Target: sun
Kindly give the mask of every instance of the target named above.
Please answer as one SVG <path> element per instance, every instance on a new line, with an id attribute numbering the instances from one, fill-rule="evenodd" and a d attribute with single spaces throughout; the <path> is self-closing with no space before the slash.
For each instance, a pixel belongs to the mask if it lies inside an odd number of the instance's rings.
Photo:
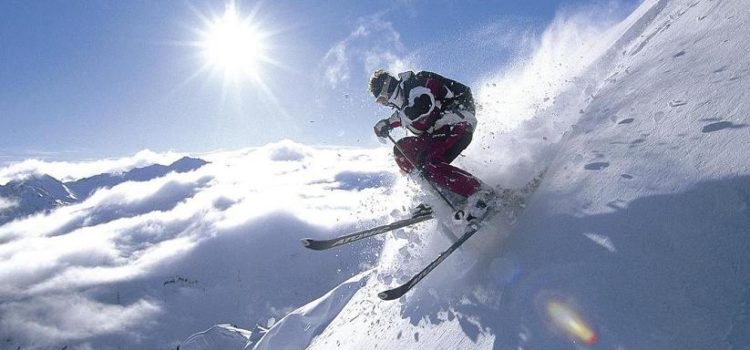
<path id="1" fill-rule="evenodd" d="M 254 106 L 260 103 L 270 106 L 282 114 L 287 115 L 270 85 L 266 81 L 267 77 L 279 72 L 292 71 L 289 67 L 275 57 L 280 56 L 283 40 L 278 36 L 289 29 L 279 28 L 274 21 L 270 28 L 267 24 L 272 22 L 259 17 L 260 2 L 251 10 L 242 12 L 236 4 L 236 0 L 228 0 L 222 13 L 205 13 L 194 7 L 190 6 L 201 22 L 199 26 L 191 27 L 194 34 L 193 40 L 179 43 L 184 44 L 194 50 L 194 56 L 200 62 L 197 70 L 185 79 L 184 86 L 200 76 L 207 76 L 212 79 L 203 83 L 208 83 L 216 78 L 222 82 L 221 97 L 222 105 L 232 99 L 238 108 L 244 107 L 243 100 L 253 97 Z"/>
<path id="2" fill-rule="evenodd" d="M 257 23 L 252 22 L 253 17 L 241 18 L 234 3 L 228 3 L 224 15 L 208 22 L 205 30 L 201 32 L 201 38 L 199 42 L 199 47 L 208 67 L 223 74 L 225 78 L 237 79 L 246 78 L 259 79 L 259 74 L 263 64 L 270 61 L 267 54 L 266 36 Z"/>

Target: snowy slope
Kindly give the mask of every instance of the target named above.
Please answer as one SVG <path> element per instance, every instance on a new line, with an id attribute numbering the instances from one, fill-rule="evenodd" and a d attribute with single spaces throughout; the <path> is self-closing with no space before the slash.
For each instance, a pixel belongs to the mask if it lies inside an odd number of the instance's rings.
<path id="1" fill-rule="evenodd" d="M 15 218 L 69 204 L 77 201 L 75 194 L 64 184 L 58 180 L 48 175 L 36 175 L 22 180 L 17 180 L 9 182 L 4 186 L 0 186 L 0 202 L 10 203 L 4 207 L 0 205 L 0 225 Z"/>
<path id="2" fill-rule="evenodd" d="M 744 0 L 663 0 L 645 2 L 632 16 L 603 36 L 610 47 L 567 89 L 561 90 L 550 104 L 512 131 L 546 137 L 565 130 L 558 143 L 546 148 L 531 141 L 513 151 L 550 166 L 544 181 L 517 225 L 511 230 L 491 226 L 483 234 L 495 251 L 465 249 L 430 276 L 415 291 L 396 302 L 380 302 L 375 293 L 397 280 L 406 279 L 447 244 L 428 224 L 407 234 L 391 236 L 384 248 L 374 276 L 351 299 L 323 331 L 315 326 L 296 335 L 262 341 L 295 344 L 314 335 L 308 349 L 391 349 L 573 349 L 585 347 L 613 349 L 734 349 L 750 347 L 750 254 L 750 168 L 750 105 L 746 97 L 749 86 L 750 12 Z M 551 117 L 576 124 L 571 127 L 547 127 Z M 492 242 L 491 236 L 509 235 L 506 241 Z M 508 176 L 495 179 L 494 183 L 513 182 Z M 316 313 L 305 307 L 292 314 Z M 274 327 L 285 327 L 285 319 Z"/>
<path id="3" fill-rule="evenodd" d="M 0 349 L 77 349 L 324 349 L 742 349 L 750 346 L 750 238 L 749 106 L 745 96 L 750 84 L 748 8 L 743 0 L 647 0 L 629 18 L 608 28 L 586 27 L 586 17 L 556 21 L 542 37 L 536 54 L 481 84 L 482 126 L 460 164 L 498 186 L 518 187 L 547 167 L 544 181 L 515 226 L 498 217 L 400 301 L 380 302 L 376 293 L 410 277 L 451 243 L 432 221 L 332 251 L 305 251 L 298 238 L 325 237 L 392 220 L 418 201 L 432 201 L 443 216 L 446 209 L 397 173 L 387 148 L 365 149 L 307 146 L 285 141 L 257 148 L 200 155 L 211 163 L 187 173 L 172 172 L 143 182 L 131 177 L 78 202 L 0 225 Z M 126 160 L 62 163 L 29 160 L 0 169 L 0 178 L 7 181 L 42 172 L 69 183 L 105 172 L 118 172 L 178 158 L 144 151 Z M 55 181 L 41 181 L 51 191 L 66 196 Z M 19 203 L 0 199 L 0 212 Z M 280 319 L 266 332 L 262 331 L 271 319 Z"/>

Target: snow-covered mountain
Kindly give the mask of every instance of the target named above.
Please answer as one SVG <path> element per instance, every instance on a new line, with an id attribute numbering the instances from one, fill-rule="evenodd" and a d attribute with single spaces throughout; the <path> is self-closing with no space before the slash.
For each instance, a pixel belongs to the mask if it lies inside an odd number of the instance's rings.
<path id="1" fill-rule="evenodd" d="M 82 201 L 87 198 L 97 190 L 110 188 L 122 183 L 132 181 L 144 182 L 164 176 L 171 172 L 181 173 L 195 170 L 208 163 L 198 158 L 184 157 L 167 166 L 156 164 L 145 167 L 132 169 L 122 173 L 106 173 L 74 181 L 64 183 L 48 175 L 34 175 L 21 179 L 11 181 L 0 187 L 0 203 L 6 203 L 6 207 L 0 206 L 0 224 L 39 212 L 48 211 L 58 207 Z"/>
<path id="2" fill-rule="evenodd" d="M 3 186 L 0 186 L 0 198 L 2 202 L 7 203 L 5 207 L 0 206 L 0 224 L 1 224 L 19 217 L 42 211 L 49 210 L 56 207 L 73 203 L 77 201 L 77 197 L 70 190 L 67 186 L 58 180 L 48 175 L 34 175 L 23 180 L 18 180 L 12 181 Z"/>
<path id="3" fill-rule="evenodd" d="M 179 173 L 195 170 L 208 163 L 201 159 L 187 157 L 183 157 L 167 166 L 159 164 L 155 164 L 145 167 L 132 169 L 123 173 L 113 174 L 101 174 L 71 182 L 65 183 L 76 195 L 79 199 L 85 199 L 95 191 L 102 188 L 110 188 L 122 183 L 132 181 L 138 181 L 142 182 L 165 176 L 167 174 L 173 171 Z"/>
<path id="4" fill-rule="evenodd" d="M 65 202 L 79 192 L 53 179 L 39 179 L 38 188 L 67 204 L 0 225 L 0 349 L 364 349 L 742 349 L 750 347 L 750 237 L 750 105 L 745 96 L 750 87 L 750 27 L 750 12 L 744 0 L 646 0 L 630 17 L 608 28 L 588 31 L 585 18 L 562 18 L 547 29 L 535 54 L 481 85 L 481 126 L 460 165 L 499 187 L 518 188 L 545 168 L 545 177 L 516 223 L 497 216 L 405 297 L 386 303 L 377 298 L 377 293 L 409 278 L 452 242 L 433 221 L 328 251 L 316 252 L 301 247 L 300 237 L 323 238 L 391 221 L 419 202 L 430 202 L 442 217 L 447 210 L 410 180 L 398 174 L 389 148 L 312 147 L 285 140 L 263 147 L 202 155 L 209 163 L 189 172 L 172 171 L 159 177 L 130 177 L 78 201 Z M 0 200 L 0 210 L 18 206 L 14 200 Z M 59 168 L 57 179 L 77 172 Z"/>

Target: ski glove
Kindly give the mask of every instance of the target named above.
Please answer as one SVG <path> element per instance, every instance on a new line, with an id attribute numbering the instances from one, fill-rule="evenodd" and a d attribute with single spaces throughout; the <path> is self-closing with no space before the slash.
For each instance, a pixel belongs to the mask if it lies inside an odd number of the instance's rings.
<path id="1" fill-rule="evenodd" d="M 382 119 L 376 123 L 374 127 L 374 131 L 376 135 L 377 136 L 381 138 L 386 138 L 391 130 L 391 126 L 388 119 Z"/>

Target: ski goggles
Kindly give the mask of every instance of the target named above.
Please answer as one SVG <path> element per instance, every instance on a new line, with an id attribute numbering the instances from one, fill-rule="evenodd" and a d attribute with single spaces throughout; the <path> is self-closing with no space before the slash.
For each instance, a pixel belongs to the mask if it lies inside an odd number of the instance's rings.
<path id="1" fill-rule="evenodd" d="M 396 79 L 394 79 L 389 77 L 384 83 L 381 89 L 379 94 L 376 98 L 376 103 L 380 104 L 385 106 L 389 102 L 390 96 L 389 92 L 388 94 L 390 83 Z"/>

